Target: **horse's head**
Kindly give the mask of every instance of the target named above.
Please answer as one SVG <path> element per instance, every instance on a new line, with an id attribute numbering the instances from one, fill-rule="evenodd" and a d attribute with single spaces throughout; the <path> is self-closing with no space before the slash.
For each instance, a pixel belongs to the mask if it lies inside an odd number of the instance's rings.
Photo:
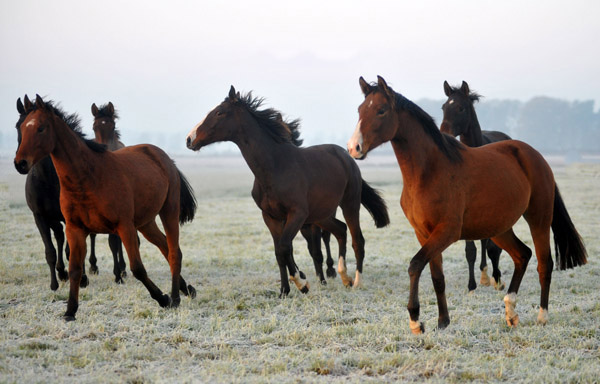
<path id="1" fill-rule="evenodd" d="M 94 118 L 93 128 L 95 136 L 95 140 L 100 143 L 108 145 L 111 142 L 119 138 L 115 130 L 116 126 L 115 120 L 119 117 L 111 101 L 107 103 L 98 108 L 95 103 L 90 107 Z"/>
<path id="2" fill-rule="evenodd" d="M 24 103 L 22 103 L 20 97 L 17 101 L 17 109 L 20 115 L 17 125 L 18 135 L 18 146 L 14 162 L 15 167 L 19 173 L 26 174 L 37 162 L 51 153 L 55 146 L 54 123 L 55 116 L 51 108 L 47 106 L 39 95 L 36 95 L 36 100 L 33 104 L 25 94 Z"/>
<path id="3" fill-rule="evenodd" d="M 205 118 L 192 129 L 187 136 L 186 140 L 186 144 L 189 149 L 196 151 L 202 147 L 217 142 L 231 140 L 234 131 L 238 124 L 234 118 L 235 108 L 236 104 L 240 99 L 240 93 L 235 91 L 235 87 L 231 86 L 228 97 L 220 104 L 208 113 Z"/>
<path id="4" fill-rule="evenodd" d="M 360 86 L 365 96 L 365 99 L 358 109 L 359 115 L 359 120 L 354 133 L 347 144 L 348 150 L 351 156 L 357 159 L 363 159 L 369 151 L 375 148 L 384 142 L 392 140 L 395 134 L 398 123 L 398 114 L 394 113 L 396 109 L 395 104 L 396 93 L 390 88 L 382 77 L 378 75 L 378 80 L 377 84 L 370 85 L 361 76 L 359 80 Z"/>
<path id="5" fill-rule="evenodd" d="M 440 130 L 444 133 L 449 134 L 455 137 L 467 133 L 469 129 L 470 122 L 472 121 L 474 112 L 473 105 L 473 101 L 478 101 L 480 96 L 475 93 L 471 93 L 468 84 L 463 80 L 461 88 L 452 87 L 444 80 L 444 91 L 448 99 L 442 106 L 443 114 L 443 118 Z"/>

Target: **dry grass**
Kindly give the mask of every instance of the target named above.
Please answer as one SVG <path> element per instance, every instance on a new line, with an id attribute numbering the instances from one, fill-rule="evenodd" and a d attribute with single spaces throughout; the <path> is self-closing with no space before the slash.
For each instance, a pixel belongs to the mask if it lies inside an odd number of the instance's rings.
<path id="1" fill-rule="evenodd" d="M 0 242 L 4 251 L 0 263 L 0 382 L 224 382 L 418 381 L 459 382 L 471 381 L 574 382 L 596 382 L 600 376 L 600 338 L 599 263 L 600 165 L 580 165 L 554 169 L 568 208 L 589 249 L 589 264 L 582 268 L 554 273 L 550 299 L 550 323 L 546 326 L 535 325 L 540 291 L 534 259 L 530 264 L 517 300 L 521 323 L 516 330 L 505 327 L 502 298 L 504 294 L 484 286 L 467 296 L 467 267 L 461 242 L 445 252 L 445 270 L 451 326 L 436 333 L 437 309 L 428 269 L 421 280 L 421 316 L 428 332 L 419 338 L 410 334 L 406 306 L 408 292 L 407 265 L 419 246 L 398 204 L 402 183 L 398 167 L 363 167 L 364 178 L 383 190 L 389 206 L 393 225 L 377 231 L 365 211 L 362 218 L 367 247 L 364 290 L 346 290 L 339 279 L 319 287 L 304 243 L 297 239 L 294 245 L 296 261 L 310 279 L 312 291 L 306 296 L 294 289 L 287 299 L 278 299 L 279 282 L 272 241 L 249 194 L 252 178 L 248 169 L 238 163 L 219 165 L 198 157 L 178 162 L 194 186 L 200 205 L 195 221 L 182 228 L 183 274 L 199 290 L 196 300 L 183 299 L 179 310 L 161 310 L 141 284 L 129 276 L 124 287 L 113 284 L 112 262 L 104 235 L 98 239 L 100 276 L 91 276 L 91 285 L 81 291 L 77 322 L 66 323 L 61 319 L 69 286 L 63 283 L 56 293 L 49 291 L 49 275 L 40 239 L 22 195 L 23 178 L 12 173 L 9 159 L 2 159 L 0 175 Z M 142 256 L 151 277 L 165 290 L 169 287 L 168 266 L 158 251 L 143 241 Z M 512 261 L 503 253 L 500 266 L 507 281 L 512 277 Z M 532 244 L 525 225 L 519 221 L 516 230 L 526 243 Z M 350 251 L 349 268 L 353 273 L 355 261 Z"/>

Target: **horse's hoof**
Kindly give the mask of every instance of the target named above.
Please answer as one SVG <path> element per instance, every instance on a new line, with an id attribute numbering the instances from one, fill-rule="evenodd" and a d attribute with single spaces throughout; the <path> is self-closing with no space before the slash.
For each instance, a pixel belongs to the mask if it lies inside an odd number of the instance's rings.
<path id="1" fill-rule="evenodd" d="M 94 275 L 98 275 L 99 274 L 99 270 L 97 266 L 95 265 L 91 265 L 90 268 L 90 273 Z"/>
<path id="2" fill-rule="evenodd" d="M 487 273 L 487 267 L 485 267 L 481 270 L 481 274 L 480 283 L 482 286 L 490 286 L 491 284 L 490 278 L 489 277 Z"/>
<path id="3" fill-rule="evenodd" d="M 189 295 L 190 298 L 193 299 L 195 298 L 197 294 L 196 290 L 192 285 L 188 285 L 187 287 Z"/>
<path id="4" fill-rule="evenodd" d="M 320 280 L 321 285 L 325 286 L 326 284 L 327 286 L 327 282 L 324 278 L 323 280 Z"/>
<path id="5" fill-rule="evenodd" d="M 161 298 L 158 301 L 160 307 L 165 308 L 170 307 L 172 302 L 172 300 L 170 296 L 166 294 L 163 294 Z"/>
<path id="6" fill-rule="evenodd" d="M 301 289 L 300 290 L 301 293 L 306 294 L 309 292 L 309 283 L 307 282 L 305 286 Z"/>
<path id="7" fill-rule="evenodd" d="M 115 283 L 120 285 L 123 284 L 124 284 L 124 282 L 122 278 L 120 277 L 122 276 L 119 276 L 115 277 Z"/>
<path id="8" fill-rule="evenodd" d="M 336 272 L 334 268 L 327 268 L 326 273 L 328 278 L 335 278 L 337 276 Z"/>
<path id="9" fill-rule="evenodd" d="M 127 272 L 124 270 L 121 271 L 121 276 L 122 278 L 126 278 L 127 276 Z"/>
<path id="10" fill-rule="evenodd" d="M 68 322 L 75 321 L 76 319 L 74 315 L 70 315 L 66 314 L 63 317 L 64 321 Z"/>
<path id="11" fill-rule="evenodd" d="M 412 322 L 411 320 L 410 328 L 412 333 L 416 335 L 423 334 L 425 331 L 424 324 L 421 322 Z"/>
<path id="12" fill-rule="evenodd" d="M 59 286 L 58 282 L 51 282 L 50 288 L 52 291 L 56 291 L 57 290 Z"/>
<path id="13" fill-rule="evenodd" d="M 57 270 L 58 275 L 59 279 L 63 281 L 67 281 L 68 279 L 68 274 L 66 270 L 62 269 L 63 270 Z"/>
<path id="14" fill-rule="evenodd" d="M 518 325 L 519 321 L 519 317 L 520 316 L 516 315 L 515 316 L 509 319 L 507 319 L 507 325 L 512 328 L 514 328 Z"/>
<path id="15" fill-rule="evenodd" d="M 505 289 L 505 285 L 502 281 L 494 283 L 494 286 L 495 290 L 501 291 Z"/>
<path id="16" fill-rule="evenodd" d="M 442 330 L 448 327 L 450 323 L 450 321 L 449 319 L 446 319 L 442 320 L 438 320 L 438 324 L 437 328 L 438 330 Z"/>
<path id="17" fill-rule="evenodd" d="M 283 288 L 281 288 L 279 296 L 280 299 L 283 299 L 287 297 L 290 291 L 289 287 L 288 286 L 287 290 Z"/>
<path id="18" fill-rule="evenodd" d="M 87 276 L 88 275 L 82 275 L 80 282 L 80 287 L 82 288 L 86 288 L 89 284 L 89 280 Z"/>
<path id="19" fill-rule="evenodd" d="M 179 296 L 177 298 L 173 299 L 171 297 L 170 301 L 169 308 L 175 308 L 179 307 L 180 303 L 181 300 Z"/>

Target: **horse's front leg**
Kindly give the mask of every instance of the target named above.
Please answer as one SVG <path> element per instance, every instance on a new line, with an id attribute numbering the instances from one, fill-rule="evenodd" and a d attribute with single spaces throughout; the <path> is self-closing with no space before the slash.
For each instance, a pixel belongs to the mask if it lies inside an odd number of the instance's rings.
<path id="1" fill-rule="evenodd" d="M 434 264 L 430 266 L 432 274 L 433 285 L 436 292 L 439 313 L 438 322 L 438 328 L 445 328 L 450 322 L 446 301 L 445 292 L 445 282 L 443 272 L 441 268 L 442 261 L 441 252 L 460 237 L 455 228 L 460 228 L 461 226 L 445 224 L 447 225 L 438 225 L 430 235 L 419 234 L 416 230 L 417 237 L 422 247 L 411 260 L 408 270 L 410 281 L 410 290 L 408 303 L 407 307 L 410 319 L 409 324 L 411 331 L 415 334 L 420 334 L 424 332 L 424 327 L 423 323 L 419 321 L 420 309 L 418 294 L 418 287 L 421 274 L 426 264 L 434 260 Z"/>
<path id="2" fill-rule="evenodd" d="M 66 228 L 67 241 L 70 246 L 69 269 L 69 274 L 70 286 L 69 297 L 67 303 L 67 309 L 64 315 L 64 319 L 67 321 L 71 321 L 75 320 L 75 315 L 78 309 L 78 295 L 81 282 L 84 272 L 84 268 L 86 252 L 86 241 L 87 233 L 81 229 L 72 226 L 67 223 Z"/>

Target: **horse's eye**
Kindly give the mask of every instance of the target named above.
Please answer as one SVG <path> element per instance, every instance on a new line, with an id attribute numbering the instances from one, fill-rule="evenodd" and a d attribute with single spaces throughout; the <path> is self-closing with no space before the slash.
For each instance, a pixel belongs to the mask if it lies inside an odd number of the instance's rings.
<path id="1" fill-rule="evenodd" d="M 216 116 L 218 117 L 223 115 L 224 114 L 220 111 L 216 111 Z"/>
<path id="2" fill-rule="evenodd" d="M 378 116 L 382 116 L 386 114 L 385 113 L 388 111 L 385 109 L 381 109 L 379 110 L 378 110 L 377 114 Z"/>
<path id="3" fill-rule="evenodd" d="M 465 111 L 465 108 L 461 106 L 459 106 L 458 110 L 460 111 L 458 112 L 462 112 L 461 113 Z"/>
<path id="4" fill-rule="evenodd" d="M 43 132 L 45 129 L 45 125 L 40 125 L 37 130 L 39 133 Z"/>

